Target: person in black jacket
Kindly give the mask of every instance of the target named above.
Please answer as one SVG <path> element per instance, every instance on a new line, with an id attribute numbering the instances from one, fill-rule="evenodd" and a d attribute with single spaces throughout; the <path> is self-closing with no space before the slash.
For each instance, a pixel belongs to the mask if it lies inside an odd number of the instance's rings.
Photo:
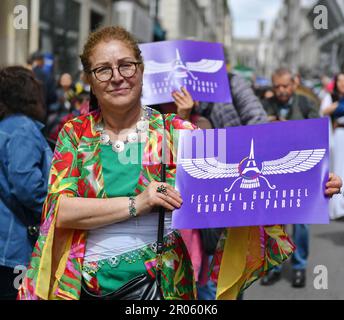
<path id="1" fill-rule="evenodd" d="M 249 82 L 244 79 L 240 76 L 235 74 L 229 73 L 228 76 L 229 83 L 232 99 L 232 103 L 201 103 L 201 104 L 198 110 L 202 115 L 210 120 L 214 128 L 221 128 L 264 123 L 268 122 L 267 116 L 262 104 L 254 92 Z"/>
<path id="2" fill-rule="evenodd" d="M 292 74 L 288 69 L 280 68 L 274 72 L 272 79 L 274 96 L 263 101 L 263 105 L 266 112 L 267 112 L 269 121 L 301 120 L 302 119 L 318 118 L 319 116 L 315 103 L 307 97 L 303 95 L 295 93 L 295 89 L 296 89 Z"/>

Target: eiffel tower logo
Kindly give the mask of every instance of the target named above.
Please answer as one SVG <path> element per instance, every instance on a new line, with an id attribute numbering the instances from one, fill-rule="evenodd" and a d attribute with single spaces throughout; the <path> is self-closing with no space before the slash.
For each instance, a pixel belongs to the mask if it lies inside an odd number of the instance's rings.
<path id="1" fill-rule="evenodd" d="M 194 76 L 193 72 L 212 74 L 218 72 L 224 65 L 224 61 L 220 60 L 210 59 L 206 59 L 204 58 L 198 61 L 194 62 L 183 62 L 180 51 L 177 47 L 176 52 L 175 59 L 168 62 L 159 62 L 152 60 L 145 61 L 145 75 L 152 75 L 162 73 L 169 73 L 165 80 L 167 81 L 173 77 L 178 78 L 186 78 L 189 76 L 194 80 L 198 80 L 198 77 Z"/>
<path id="2" fill-rule="evenodd" d="M 244 175 L 248 172 L 253 171 L 259 174 L 260 174 L 260 171 L 257 166 L 256 163 L 254 155 L 254 142 L 252 138 L 251 143 L 251 147 L 249 157 L 249 159 L 244 170 L 242 171 L 242 175 Z"/>
<path id="3" fill-rule="evenodd" d="M 295 174 L 310 170 L 322 161 L 326 153 L 326 149 L 315 149 L 297 150 L 291 151 L 283 157 L 278 159 L 263 161 L 260 169 L 257 165 L 254 153 L 254 141 L 252 138 L 249 156 L 241 160 L 240 163 L 224 163 L 220 162 L 215 158 L 193 159 L 181 159 L 179 163 L 189 175 L 197 179 L 214 179 L 235 178 L 230 187 L 223 190 L 229 193 L 237 182 L 241 180 L 240 188 L 249 189 L 260 188 L 260 181 L 265 181 L 266 185 L 272 190 L 276 188 L 276 185 L 271 185 L 269 181 L 265 176 L 278 175 Z"/>
<path id="4" fill-rule="evenodd" d="M 254 141 L 252 138 L 251 143 L 250 153 L 248 159 L 247 157 L 242 160 L 239 165 L 239 169 L 240 175 L 242 179 L 240 187 L 243 188 L 249 189 L 254 188 L 256 188 L 260 186 L 259 177 L 261 173 L 261 172 L 257 166 L 254 154 Z M 246 166 L 245 166 L 244 170 L 241 170 L 243 163 L 247 160 Z"/>

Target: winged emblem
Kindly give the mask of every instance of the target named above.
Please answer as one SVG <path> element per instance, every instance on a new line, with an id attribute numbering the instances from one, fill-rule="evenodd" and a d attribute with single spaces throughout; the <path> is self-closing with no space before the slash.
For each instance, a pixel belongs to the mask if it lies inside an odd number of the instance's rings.
<path id="1" fill-rule="evenodd" d="M 198 78 L 193 75 L 192 72 L 215 73 L 219 71 L 225 63 L 221 60 L 202 59 L 197 62 L 188 62 L 184 63 L 181 58 L 180 53 L 178 49 L 176 49 L 176 59 L 170 62 L 164 63 L 157 62 L 153 60 L 149 60 L 145 62 L 145 75 L 149 75 L 161 73 L 169 73 L 168 77 L 164 80 L 169 80 L 173 76 L 176 78 L 187 78 L 189 74 L 193 78 L 191 79 L 197 80 Z"/>
<path id="2" fill-rule="evenodd" d="M 323 158 L 327 149 L 317 149 L 293 151 L 289 152 L 285 157 L 279 159 L 268 161 L 263 161 L 260 168 L 257 166 L 254 154 L 254 141 L 252 138 L 250 152 L 249 156 L 244 158 L 240 163 L 231 163 L 229 164 L 220 162 L 214 158 L 194 159 L 183 159 L 179 162 L 187 173 L 193 177 L 199 179 L 234 178 L 236 178 L 229 188 L 225 188 L 225 192 L 229 192 L 234 186 L 236 182 L 241 181 L 240 188 L 249 189 L 260 187 L 260 179 L 264 180 L 270 189 L 275 189 L 277 185 L 271 185 L 266 176 L 280 174 L 290 174 L 308 171 L 317 165 Z"/>

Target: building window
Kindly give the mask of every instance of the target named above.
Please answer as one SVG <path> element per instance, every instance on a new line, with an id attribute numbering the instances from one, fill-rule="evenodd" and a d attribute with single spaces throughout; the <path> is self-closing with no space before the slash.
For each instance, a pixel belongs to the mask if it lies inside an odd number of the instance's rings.
<path id="1" fill-rule="evenodd" d="M 92 10 L 91 13 L 91 19 L 90 26 L 91 30 L 89 31 L 93 31 L 100 27 L 103 23 L 104 19 L 104 16 Z"/>
<path id="2" fill-rule="evenodd" d="M 63 72 L 68 72 L 75 76 L 77 72 L 79 64 L 78 51 L 78 46 L 80 15 L 80 5 L 78 2 L 71 0 L 45 0 L 40 2 L 40 50 L 44 52 L 53 54 L 54 62 L 55 72 L 59 74 Z"/>

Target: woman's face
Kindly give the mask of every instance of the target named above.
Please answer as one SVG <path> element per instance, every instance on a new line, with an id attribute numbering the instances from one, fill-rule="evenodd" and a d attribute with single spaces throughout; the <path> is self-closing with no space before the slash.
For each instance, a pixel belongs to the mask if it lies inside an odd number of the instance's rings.
<path id="1" fill-rule="evenodd" d="M 340 95 L 344 95 L 344 74 L 340 74 L 337 79 L 337 83 L 336 83 L 338 90 L 338 91 Z"/>
<path id="2" fill-rule="evenodd" d="M 93 71 L 89 76 L 89 81 L 93 92 L 97 98 L 100 107 L 121 108 L 140 106 L 140 102 L 142 87 L 143 70 L 142 65 L 137 65 L 135 74 L 129 78 L 123 77 L 118 70 L 118 66 L 130 62 L 137 62 L 132 49 L 122 42 L 117 40 L 113 40 L 106 42 L 104 41 L 100 43 L 94 48 L 90 58 L 91 70 L 101 67 L 113 67 L 113 75 L 108 81 L 99 81 Z M 97 70 L 104 70 L 102 68 Z"/>

